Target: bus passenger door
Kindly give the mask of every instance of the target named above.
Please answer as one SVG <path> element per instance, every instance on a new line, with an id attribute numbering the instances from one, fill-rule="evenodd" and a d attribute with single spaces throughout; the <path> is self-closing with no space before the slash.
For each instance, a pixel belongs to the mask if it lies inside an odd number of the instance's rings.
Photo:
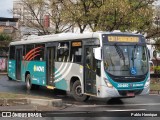
<path id="1" fill-rule="evenodd" d="M 22 46 L 16 46 L 16 78 L 17 80 L 21 80 L 21 68 L 22 54 Z"/>
<path id="2" fill-rule="evenodd" d="M 54 46 L 49 46 L 51 47 L 47 47 L 47 59 L 46 57 L 47 65 L 47 85 L 52 86 L 54 85 L 54 76 L 55 62 L 55 53 L 56 47 Z"/>
<path id="3" fill-rule="evenodd" d="M 94 46 L 85 46 L 84 51 L 84 92 L 90 94 L 95 95 L 96 93 L 96 58 L 95 60 L 93 50 Z"/>

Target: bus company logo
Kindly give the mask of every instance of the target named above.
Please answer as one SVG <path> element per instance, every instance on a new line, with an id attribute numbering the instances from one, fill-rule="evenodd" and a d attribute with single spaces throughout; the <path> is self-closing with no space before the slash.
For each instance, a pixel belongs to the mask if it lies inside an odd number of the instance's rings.
<path id="1" fill-rule="evenodd" d="M 33 67 L 34 72 L 44 72 L 44 67 L 42 66 L 38 66 L 34 65 L 34 69 Z"/>
<path id="2" fill-rule="evenodd" d="M 133 88 L 133 84 L 130 84 L 130 88 Z"/>

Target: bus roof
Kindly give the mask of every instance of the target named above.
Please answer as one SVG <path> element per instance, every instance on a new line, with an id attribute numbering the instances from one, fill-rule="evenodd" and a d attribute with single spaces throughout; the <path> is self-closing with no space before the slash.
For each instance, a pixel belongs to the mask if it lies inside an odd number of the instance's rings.
<path id="1" fill-rule="evenodd" d="M 36 36 L 37 35 L 33 36 L 35 35 L 32 36 L 32 35 L 27 38 L 28 39 L 23 39 L 20 41 L 11 42 L 10 45 L 18 45 L 25 44 L 38 43 L 42 43 L 54 41 L 62 41 L 82 39 L 91 38 L 98 38 L 101 36 L 99 35 L 106 34 L 112 34 L 127 35 L 138 35 L 140 34 L 136 34 L 124 32 L 107 32 L 102 31 L 98 32 L 88 32 L 81 34 L 83 33 L 66 33 L 54 34 L 50 35 Z"/>

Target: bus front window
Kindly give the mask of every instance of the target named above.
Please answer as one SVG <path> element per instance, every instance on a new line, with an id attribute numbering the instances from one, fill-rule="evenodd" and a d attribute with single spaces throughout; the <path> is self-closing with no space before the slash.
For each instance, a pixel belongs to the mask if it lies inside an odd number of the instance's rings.
<path id="1" fill-rule="evenodd" d="M 131 46 L 122 46 L 114 45 L 112 46 L 108 45 L 104 45 L 104 66 L 106 71 L 111 74 L 117 76 L 127 76 L 138 75 L 142 75 L 146 74 L 148 69 L 147 54 L 147 50 L 145 46 L 139 46 L 135 45 Z M 136 69 L 136 73 L 134 74 L 131 73 L 131 68 L 135 68 Z"/>

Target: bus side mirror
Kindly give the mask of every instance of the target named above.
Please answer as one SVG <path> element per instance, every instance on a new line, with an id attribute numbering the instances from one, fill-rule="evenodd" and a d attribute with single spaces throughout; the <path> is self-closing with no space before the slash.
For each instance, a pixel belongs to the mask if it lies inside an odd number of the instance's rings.
<path id="1" fill-rule="evenodd" d="M 102 58 L 101 55 L 102 57 L 101 53 L 102 55 L 101 48 L 102 47 L 96 47 L 98 48 L 93 48 L 94 54 L 95 59 L 100 60 L 102 60 Z"/>

